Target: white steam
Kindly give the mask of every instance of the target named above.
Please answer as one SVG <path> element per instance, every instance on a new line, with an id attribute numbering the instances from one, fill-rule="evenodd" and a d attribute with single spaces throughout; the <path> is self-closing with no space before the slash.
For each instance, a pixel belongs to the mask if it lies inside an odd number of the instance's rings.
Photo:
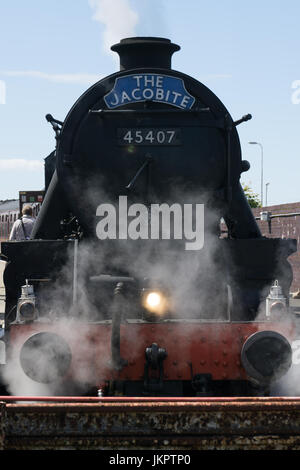
<path id="1" fill-rule="evenodd" d="M 110 48 L 112 45 L 117 43 L 123 38 L 135 36 L 136 34 L 135 28 L 139 20 L 138 14 L 132 9 L 128 0 L 89 0 L 89 3 L 94 12 L 93 19 L 104 25 L 103 40 L 103 50 L 107 53 L 111 53 Z"/>

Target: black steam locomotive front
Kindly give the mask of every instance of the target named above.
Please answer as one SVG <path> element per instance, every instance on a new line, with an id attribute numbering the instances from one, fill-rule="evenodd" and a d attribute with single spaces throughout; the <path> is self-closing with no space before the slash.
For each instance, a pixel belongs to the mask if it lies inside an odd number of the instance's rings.
<path id="1" fill-rule="evenodd" d="M 239 184 L 240 173 L 248 168 L 248 163 L 242 161 L 238 135 L 231 117 L 222 103 L 209 89 L 189 76 L 171 69 L 171 55 L 180 48 L 168 40 L 156 38 L 135 38 L 123 40 L 111 49 L 119 53 L 121 61 L 121 71 L 103 79 L 91 88 L 77 101 L 65 120 L 60 136 L 56 154 L 57 182 L 53 183 L 48 198 L 53 198 L 59 187 L 67 199 L 67 205 L 78 217 L 86 235 L 96 235 L 91 219 L 101 198 L 113 198 L 123 195 L 145 202 L 165 202 L 173 192 L 178 195 L 180 187 L 185 194 L 195 191 L 208 199 L 221 212 L 236 238 L 251 238 L 261 236 Z M 35 237 L 48 236 L 50 230 L 48 220 L 40 219 L 35 231 Z M 55 206 L 53 219 L 51 235 L 59 236 L 59 222 L 61 215 Z M 50 209 L 47 204 L 48 219 Z"/>
<path id="2" fill-rule="evenodd" d="M 196 393 L 211 380 L 240 380 L 245 379 L 246 347 L 241 360 L 241 348 L 247 336 L 251 337 L 251 364 L 246 369 L 256 369 L 251 378 L 276 376 L 279 369 L 285 372 L 290 364 L 291 348 L 277 325 L 261 336 L 252 338 L 260 327 L 255 324 L 232 327 L 232 322 L 253 322 L 265 307 L 265 299 L 274 280 L 278 280 L 287 299 L 292 278 L 288 257 L 295 249 L 294 241 L 263 238 L 240 185 L 241 172 L 249 170 L 249 163 L 242 160 L 237 125 L 250 119 L 250 114 L 235 122 L 225 107 L 209 89 L 193 78 L 171 68 L 171 56 L 179 47 L 164 38 L 127 38 L 111 48 L 120 55 L 120 71 L 100 80 L 74 104 L 63 124 L 47 115 L 56 132 L 57 149 L 46 161 L 46 195 L 30 241 L 19 244 L 4 243 L 5 254 L 11 261 L 5 272 L 7 295 L 7 323 L 17 337 L 15 327 L 37 325 L 41 319 L 75 318 L 88 324 L 97 322 L 98 334 L 92 333 L 93 343 L 101 343 L 104 351 L 110 350 L 112 370 L 120 373 L 118 380 L 124 393 L 160 393 L 163 389 L 163 367 L 170 383 L 191 382 Z M 30 320 L 23 318 L 18 306 L 12 321 L 12 311 L 18 302 L 21 286 L 31 284 L 37 293 L 36 312 Z M 217 358 L 211 357 L 211 350 L 227 355 L 218 345 L 222 334 L 224 343 L 231 343 L 238 335 L 238 345 L 232 349 L 231 365 Z M 262 358 L 266 354 L 274 358 L 269 371 L 257 371 L 260 367 L 253 358 L 258 350 Z M 172 337 L 176 334 L 180 343 L 184 330 L 191 344 L 184 346 L 182 357 L 179 361 Z M 27 344 L 37 344 L 26 332 L 25 339 L 26 358 L 23 370 L 32 370 Z M 125 391 L 124 382 L 138 383 L 142 378 L 146 389 L 142 392 L 138 385 Z M 110 377 L 109 366 L 100 368 L 97 380 Z M 158 379 L 150 379 L 149 369 L 160 370 Z M 226 225 L 226 237 L 221 235 L 220 220 Z M 173 389 L 183 394 L 183 385 Z M 134 330 L 134 340 L 127 339 Z M 68 364 L 73 363 L 69 353 Z M 285 323 L 284 332 L 289 330 Z"/>
<path id="3" fill-rule="evenodd" d="M 75 104 L 69 113 L 60 132 L 55 158 L 56 167 L 32 238 L 54 239 L 62 237 L 62 219 L 68 218 L 69 213 L 76 217 L 85 239 L 101 239 L 101 253 L 107 253 L 108 270 L 114 265 L 130 274 L 131 253 L 145 252 L 145 244 L 138 242 L 148 237 L 147 251 L 151 245 L 151 234 L 128 236 L 128 221 L 124 222 L 119 213 L 123 206 L 125 213 L 131 205 L 141 203 L 147 206 L 164 203 L 181 205 L 203 203 L 205 212 L 202 226 L 204 249 L 196 253 L 199 258 L 208 250 L 215 250 L 214 264 L 219 263 L 219 272 L 225 271 L 234 297 L 232 304 L 234 318 L 254 319 L 263 293 L 268 292 L 273 279 L 278 278 L 287 296 L 291 280 L 291 269 L 285 258 L 295 249 L 289 242 L 262 238 L 239 181 L 241 173 L 249 168 L 248 162 L 241 159 L 241 151 L 236 125 L 252 117 L 248 115 L 235 122 L 219 99 L 205 86 L 189 76 L 171 69 L 171 55 L 180 48 L 165 38 L 129 38 L 112 47 L 120 56 L 121 67 L 119 72 L 103 79 L 88 90 Z M 105 215 L 106 204 L 116 206 L 116 229 L 111 236 L 107 233 L 111 227 L 102 225 L 103 230 L 100 234 L 99 215 Z M 211 236 L 219 237 L 219 224 L 221 217 L 227 223 L 228 239 L 218 246 L 210 247 Z M 156 236 L 154 251 L 159 259 L 166 253 L 165 244 L 158 242 Z M 195 251 L 191 248 L 184 258 L 194 258 Z"/>

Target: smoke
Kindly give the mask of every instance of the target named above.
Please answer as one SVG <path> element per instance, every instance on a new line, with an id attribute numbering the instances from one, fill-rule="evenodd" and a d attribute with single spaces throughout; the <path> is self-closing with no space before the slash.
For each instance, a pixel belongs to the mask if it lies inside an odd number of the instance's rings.
<path id="1" fill-rule="evenodd" d="M 110 333 L 111 306 L 116 283 L 99 281 L 101 275 L 128 276 L 136 281 L 124 285 L 123 321 L 121 343 L 123 348 L 127 345 L 125 359 L 135 361 L 144 355 L 145 347 L 149 347 L 148 338 L 141 338 L 138 323 L 125 323 L 129 319 L 137 319 L 141 312 L 140 296 L 142 287 L 149 286 L 161 289 L 170 297 L 170 314 L 167 318 L 173 321 L 180 320 L 180 330 L 176 338 L 179 342 L 191 331 L 187 325 L 191 322 L 218 322 L 221 327 L 214 329 L 222 342 L 221 322 L 227 322 L 230 304 L 228 285 L 232 282 L 222 252 L 225 241 L 219 239 L 220 210 L 211 205 L 210 195 L 178 186 L 168 187 L 168 197 L 160 201 L 153 195 L 153 202 L 186 204 L 193 203 L 204 203 L 204 246 L 201 250 L 189 252 L 184 248 L 185 240 L 130 240 L 99 240 L 95 237 L 97 220 L 96 213 L 97 206 L 104 202 L 117 206 L 118 201 L 105 188 L 105 182 L 98 177 L 74 184 L 80 193 L 84 184 L 85 190 L 85 199 L 79 202 L 78 213 L 82 218 L 82 226 L 91 228 L 92 238 L 85 237 L 78 245 L 78 255 L 75 260 L 73 245 L 67 254 L 65 264 L 55 282 L 44 285 L 38 292 L 41 330 L 57 334 L 68 344 L 72 352 L 72 363 L 68 373 L 71 380 L 58 379 L 52 383 L 42 384 L 28 378 L 20 365 L 20 349 L 29 336 L 21 338 L 4 379 L 13 395 L 32 395 L 81 394 L 100 384 L 95 384 L 95 377 L 106 377 L 111 364 Z M 45 366 L 40 357 L 41 351 L 34 348 L 28 352 L 28 361 L 33 364 L 34 374 L 43 376 Z M 289 381 L 292 392 L 295 375 L 291 370 L 284 383 L 287 391 Z M 145 201 L 136 193 L 128 197 L 128 204 Z M 158 346 L 165 347 L 163 339 Z M 76 299 L 73 289 L 76 285 Z M 273 387 L 273 395 L 278 394 Z M 125 301 L 129 294 L 130 301 Z"/>
<path id="2" fill-rule="evenodd" d="M 101 343 L 101 337 L 94 325 L 88 324 L 79 319 L 61 317 L 56 323 L 45 322 L 41 327 L 22 334 L 14 342 L 14 346 L 9 358 L 9 366 L 4 368 L 2 372 L 2 380 L 6 385 L 10 394 L 14 395 L 31 396 L 79 395 L 96 388 L 95 377 L 100 377 L 109 366 L 109 350 L 105 342 Z"/>
<path id="3" fill-rule="evenodd" d="M 48 385 L 37 382 L 27 377 L 20 364 L 20 350 L 29 338 L 25 333 L 15 350 L 4 378 L 12 395 L 68 395 L 83 394 L 100 384 L 95 383 L 95 377 L 106 377 L 111 365 L 110 332 L 111 304 L 116 283 L 98 282 L 96 278 L 101 275 L 128 276 L 133 278 L 138 282 L 125 284 L 125 298 L 122 306 L 123 320 L 121 342 L 123 349 L 126 345 L 126 360 L 134 361 L 143 356 L 146 347 L 150 346 L 141 335 L 136 323 L 126 323 L 125 319 L 137 319 L 136 313 L 141 313 L 139 299 L 141 286 L 151 285 L 162 290 L 170 295 L 171 303 L 171 321 L 180 320 L 180 331 L 176 333 L 176 340 L 180 342 L 190 333 L 189 322 L 218 322 L 220 327 L 215 329 L 221 343 L 223 331 L 221 324 L 228 321 L 229 301 L 227 287 L 230 282 L 220 247 L 217 226 L 220 219 L 219 211 L 215 208 L 210 207 L 209 195 L 197 192 L 182 191 L 177 190 L 170 191 L 169 200 L 162 202 L 203 203 L 205 207 L 205 233 L 204 248 L 198 251 L 189 252 L 184 249 L 184 241 L 178 240 L 97 240 L 85 239 L 79 242 L 76 264 L 76 279 L 74 284 L 74 246 L 67 253 L 66 262 L 55 283 L 47 284 L 38 293 L 40 301 L 40 317 L 41 331 L 52 332 L 62 338 L 72 351 L 72 363 L 65 381 L 59 378 Z M 85 204 L 91 212 L 87 224 L 94 224 L 93 232 L 95 235 L 96 208 L 99 203 L 104 202 L 116 203 L 100 183 L 96 184 L 90 180 L 86 186 Z M 286 377 L 272 387 L 272 395 L 278 395 L 284 390 L 286 395 L 295 395 L 297 374 L 294 367 Z M 27 349 L 27 359 L 37 377 L 45 375 L 45 364 L 41 357 L 42 350 L 33 347 L 31 351 Z M 128 293 L 135 299 L 136 303 L 125 300 Z M 159 339 L 159 347 L 165 347 L 164 341 Z M 73 289 L 75 284 L 77 294 L 75 299 Z M 50 368 L 49 374 L 56 372 Z"/>
<path id="4" fill-rule="evenodd" d="M 139 19 L 138 13 L 131 8 L 129 0 L 89 0 L 89 3 L 94 12 L 93 19 L 104 25 L 103 38 L 103 50 L 107 53 L 111 53 L 110 48 L 112 45 L 117 43 L 122 39 L 128 37 L 132 37 L 136 35 L 135 29 L 138 23 Z"/>
<path id="5" fill-rule="evenodd" d="M 169 37 L 170 33 L 170 29 L 168 23 L 168 14 L 166 10 L 166 6 L 164 1 L 158 0 L 151 0 L 149 3 L 149 0 L 132 0 L 132 4 L 135 4 L 139 11 L 140 19 L 138 26 L 139 32 L 142 36 L 152 36 Z"/>
<path id="6" fill-rule="evenodd" d="M 209 195 L 184 188 L 179 189 L 177 184 L 177 189 L 169 190 L 168 198 L 158 200 L 153 194 L 153 203 L 176 204 L 183 206 L 189 204 L 204 204 L 204 226 L 199 229 L 204 231 L 204 246 L 202 250 L 189 251 L 185 249 L 186 239 L 173 240 L 171 232 L 170 239 L 153 240 L 149 235 L 149 239 L 97 240 L 95 244 L 85 246 L 85 254 L 81 257 L 87 265 L 87 270 L 116 275 L 126 275 L 140 281 L 147 280 L 171 293 L 174 308 L 182 318 L 217 318 L 224 319 L 224 312 L 227 319 L 228 301 L 227 282 L 222 255 L 220 251 L 219 228 L 220 215 L 217 210 L 209 207 Z M 90 188 L 85 193 L 85 207 L 89 207 L 91 213 L 96 214 L 96 208 L 101 202 L 110 203 L 116 207 L 119 202 L 105 191 L 101 181 L 96 183 L 90 180 L 86 186 Z M 93 231 L 94 237 L 96 232 L 97 217 L 85 219 L 85 225 L 94 226 Z M 132 195 L 128 196 L 128 207 L 133 204 L 144 200 Z M 81 210 L 80 214 L 88 213 Z M 83 250 L 82 243 L 79 250 Z M 83 266 L 79 269 L 82 273 Z M 175 221 L 171 218 L 171 224 Z"/>
<path id="7" fill-rule="evenodd" d="M 116 283 L 98 282 L 97 277 L 101 275 L 126 276 L 133 278 L 135 282 L 124 285 L 124 303 L 122 307 L 124 318 L 135 319 L 141 314 L 141 287 L 148 286 L 162 289 L 171 300 L 171 313 L 173 320 L 226 320 L 227 304 L 226 278 L 220 267 L 222 261 L 219 257 L 217 225 L 220 218 L 217 211 L 207 209 L 209 196 L 195 192 L 173 190 L 164 203 L 203 203 L 205 208 L 204 218 L 205 222 L 204 248 L 194 252 L 185 251 L 185 240 L 95 240 L 96 209 L 100 202 L 117 202 L 105 190 L 98 178 L 97 184 L 93 181 L 85 181 L 86 192 L 84 202 L 85 211 L 80 209 L 78 213 L 86 215 L 85 224 L 93 227 L 94 240 L 84 239 L 78 243 L 78 255 L 76 259 L 76 271 L 73 246 L 67 254 L 66 262 L 55 282 L 44 283 L 36 293 L 39 299 L 39 328 L 34 327 L 32 333 L 45 331 L 57 334 L 69 345 L 73 356 L 69 373 L 77 385 L 59 379 L 50 384 L 41 384 L 27 377 L 20 364 L 20 351 L 29 336 L 19 337 L 19 346 L 14 349 L 15 356 L 10 359 L 10 363 L 4 378 L 12 395 L 31 395 L 74 394 L 81 383 L 79 393 L 85 393 L 94 384 L 94 378 L 103 376 L 110 362 L 110 324 L 112 299 Z M 127 332 L 122 337 L 122 344 L 128 344 L 125 360 L 135 360 L 143 356 L 146 347 L 150 346 L 140 335 L 140 331 L 131 324 L 127 327 L 125 322 L 122 326 Z M 33 364 L 34 374 L 38 377 L 44 375 L 45 364 L 41 358 L 41 349 L 33 348 L 27 351 L 27 361 Z M 137 202 L 135 197 L 131 197 L 129 203 Z M 76 298 L 74 299 L 73 286 L 76 286 Z M 126 301 L 127 295 L 134 301 Z M 74 284 L 74 272 L 76 277 Z M 183 328 L 181 334 L 185 334 Z"/>

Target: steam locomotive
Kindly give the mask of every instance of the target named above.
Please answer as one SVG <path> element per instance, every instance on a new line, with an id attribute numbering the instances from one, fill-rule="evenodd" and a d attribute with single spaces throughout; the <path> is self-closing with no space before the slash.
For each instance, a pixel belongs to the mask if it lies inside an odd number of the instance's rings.
<path id="1" fill-rule="evenodd" d="M 268 394 L 271 385 L 285 375 L 290 368 L 295 327 L 288 303 L 292 272 L 287 257 L 296 251 L 296 241 L 291 239 L 267 239 L 262 236 L 240 184 L 241 173 L 249 170 L 249 163 L 242 159 L 237 126 L 251 118 L 249 114 L 235 122 L 215 94 L 192 77 L 171 68 L 171 57 L 181 47 L 164 38 L 136 37 L 122 40 L 111 48 L 120 56 L 120 70 L 101 80 L 86 91 L 74 105 L 63 122 L 46 115 L 56 134 L 56 149 L 45 161 L 45 197 L 30 240 L 2 243 L 2 255 L 7 262 L 4 277 L 6 292 L 5 331 L 6 362 L 2 379 L 14 393 L 13 377 L 24 377 L 30 385 L 49 394 L 97 394 L 107 396 L 228 396 Z"/>

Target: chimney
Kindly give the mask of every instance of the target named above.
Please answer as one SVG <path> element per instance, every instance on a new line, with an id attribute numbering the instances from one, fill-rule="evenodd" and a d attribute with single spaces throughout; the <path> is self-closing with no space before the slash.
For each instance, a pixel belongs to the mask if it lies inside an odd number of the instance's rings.
<path id="1" fill-rule="evenodd" d="M 120 70 L 123 70 L 139 68 L 162 68 L 171 69 L 171 58 L 174 52 L 180 50 L 180 46 L 173 43 L 168 39 L 152 37 L 135 37 L 123 39 L 119 43 L 112 46 L 111 49 L 119 54 L 120 58 Z"/>

